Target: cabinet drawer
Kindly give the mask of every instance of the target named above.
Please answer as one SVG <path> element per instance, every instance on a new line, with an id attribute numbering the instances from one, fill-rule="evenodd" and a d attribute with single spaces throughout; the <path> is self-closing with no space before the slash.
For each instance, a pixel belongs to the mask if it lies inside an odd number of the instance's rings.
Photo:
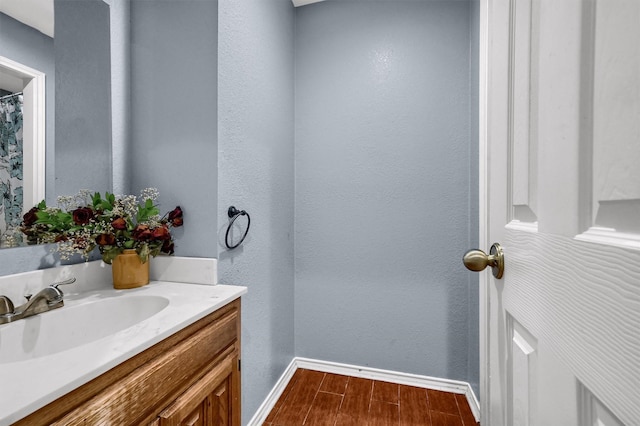
<path id="1" fill-rule="evenodd" d="M 62 426 L 73 425 L 99 424 L 124 426 L 138 424 L 145 419 L 152 419 L 157 412 L 187 389 L 202 372 L 221 352 L 235 343 L 238 337 L 237 332 L 239 319 L 237 310 L 232 310 L 225 315 L 181 341 L 165 352 L 145 363 L 120 380 L 112 384 L 63 417 L 53 424 Z"/>

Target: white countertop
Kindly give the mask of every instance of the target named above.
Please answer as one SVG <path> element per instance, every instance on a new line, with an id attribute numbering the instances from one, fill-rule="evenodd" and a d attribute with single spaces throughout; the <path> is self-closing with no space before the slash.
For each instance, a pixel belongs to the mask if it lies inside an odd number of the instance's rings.
<path id="1" fill-rule="evenodd" d="M 128 359 L 247 293 L 246 287 L 222 285 L 205 285 L 160 281 L 153 281 L 148 285 L 137 289 L 121 290 L 107 288 L 81 293 L 65 293 L 65 306 L 48 313 L 40 314 L 39 321 L 46 320 L 46 315 L 77 305 L 107 298 L 112 299 L 134 295 L 166 297 L 170 302 L 164 309 L 143 321 L 109 336 L 74 348 L 37 358 L 0 364 L 0 426 L 9 425 L 35 411 L 74 389 L 86 383 Z M 20 321 L 31 321 L 39 316 L 35 316 Z"/>

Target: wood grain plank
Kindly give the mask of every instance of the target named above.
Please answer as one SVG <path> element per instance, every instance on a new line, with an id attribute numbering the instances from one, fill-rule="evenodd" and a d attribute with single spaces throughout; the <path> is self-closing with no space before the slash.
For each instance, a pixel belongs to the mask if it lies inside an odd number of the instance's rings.
<path id="1" fill-rule="evenodd" d="M 459 416 L 459 412 L 458 407 L 454 393 L 445 392 L 436 390 L 428 389 L 427 391 L 430 410 L 454 415 Z"/>
<path id="2" fill-rule="evenodd" d="M 321 384 L 325 374 L 319 371 L 304 370 L 299 370 L 301 375 L 295 384 L 285 404 L 272 422 L 275 425 L 302 425 L 309 411 Z"/>
<path id="3" fill-rule="evenodd" d="M 373 392 L 372 399 L 374 400 L 388 402 L 386 403 L 398 404 L 399 392 L 399 385 L 394 383 L 385 382 L 379 381 L 374 381 Z"/>
<path id="4" fill-rule="evenodd" d="M 326 392 L 333 393 L 341 395 L 345 394 L 347 384 L 349 377 L 347 376 L 327 373 L 323 382 L 320 389 L 321 392 Z"/>
<path id="5" fill-rule="evenodd" d="M 296 371 L 262 426 L 297 426 L 301 425 L 358 426 L 362 425 L 375 426 L 383 425 L 414 426 L 478 426 L 465 396 L 451 393 L 360 378 L 350 377 L 301 369 Z M 342 392 L 341 387 L 345 385 L 344 396 L 333 392 L 325 392 L 324 389 Z M 397 401 L 397 403 L 389 403 L 384 400 Z"/>
<path id="6" fill-rule="evenodd" d="M 477 422 L 469 405 L 467 399 L 465 395 L 457 394 L 455 396 L 457 401 L 461 419 L 462 419 L 464 426 L 477 426 Z"/>
<path id="7" fill-rule="evenodd" d="M 318 392 L 313 402 L 310 410 L 304 423 L 305 426 L 334 426 L 336 420 L 337 414 L 343 400 L 343 396 L 338 394 L 322 392 Z"/>
<path id="8" fill-rule="evenodd" d="M 296 383 L 300 378 L 303 374 L 301 369 L 297 369 L 294 373 L 274 406 L 265 420 L 263 424 L 266 425 L 270 425 L 274 420 L 279 412 L 285 404 L 287 399 L 290 394 Z"/>
<path id="9" fill-rule="evenodd" d="M 431 413 L 431 426 L 464 426 L 460 417 L 460 416 L 445 413 L 441 412 L 433 411 Z"/>
<path id="10" fill-rule="evenodd" d="M 430 412 L 427 397 L 427 390 L 423 388 L 419 388 L 410 386 L 400 386 L 400 398 L 399 402 L 400 418 L 400 426 L 431 426 Z"/>
<path id="11" fill-rule="evenodd" d="M 399 426 L 399 407 L 397 404 L 393 404 L 377 400 L 372 400 L 370 407 L 368 421 L 368 426 Z"/>
<path id="12" fill-rule="evenodd" d="M 350 377 L 347 384 L 345 395 L 336 420 L 336 426 L 366 425 L 368 417 L 373 385 L 373 380 Z"/>

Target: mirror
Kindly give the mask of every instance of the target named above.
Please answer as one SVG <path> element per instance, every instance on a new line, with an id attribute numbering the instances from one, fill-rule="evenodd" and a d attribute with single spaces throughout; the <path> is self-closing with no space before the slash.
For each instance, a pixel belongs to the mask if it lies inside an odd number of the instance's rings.
<path id="1" fill-rule="evenodd" d="M 111 69 L 110 6 L 101 0 L 0 0 L 0 110 L 4 115 L 4 125 L 0 122 L 0 161 L 0 249 L 23 245 L 21 233 L 11 230 L 21 221 L 23 213 L 46 197 L 48 205 L 55 205 L 56 195 L 71 195 L 84 188 L 112 191 L 111 132 Z"/>

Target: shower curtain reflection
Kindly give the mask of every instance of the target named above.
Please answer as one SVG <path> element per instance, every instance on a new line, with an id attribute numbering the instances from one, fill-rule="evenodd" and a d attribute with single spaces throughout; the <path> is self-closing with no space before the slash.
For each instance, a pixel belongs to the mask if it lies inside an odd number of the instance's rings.
<path id="1" fill-rule="evenodd" d="M 0 247 L 11 247 L 19 244 L 22 240 L 22 236 L 18 228 L 21 222 L 23 205 L 23 93 L 14 93 L 0 97 L 0 237 Z"/>

